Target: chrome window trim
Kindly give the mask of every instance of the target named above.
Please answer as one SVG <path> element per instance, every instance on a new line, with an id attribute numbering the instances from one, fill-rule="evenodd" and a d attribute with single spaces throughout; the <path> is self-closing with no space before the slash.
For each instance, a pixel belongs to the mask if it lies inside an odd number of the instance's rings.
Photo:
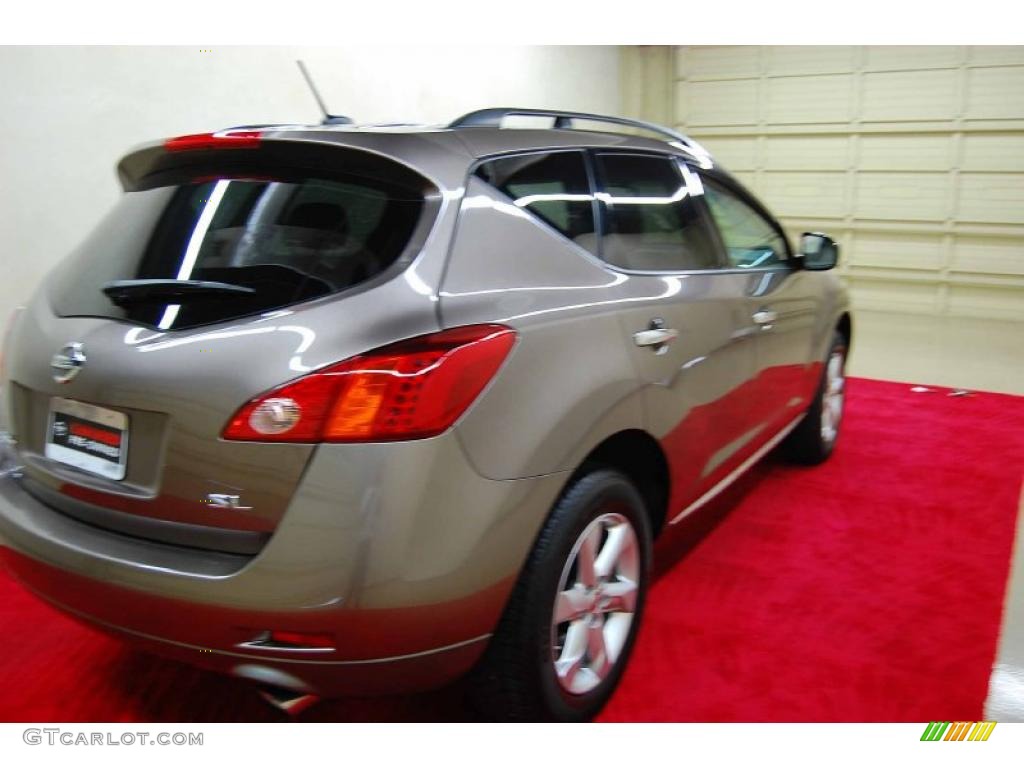
<path id="1" fill-rule="evenodd" d="M 704 269 L 690 269 L 669 271 L 655 270 L 632 270 L 611 264 L 572 240 L 528 209 L 524 208 L 531 220 L 557 237 L 593 264 L 602 268 L 609 273 L 643 277 L 662 277 L 728 274 L 758 274 L 774 272 L 794 272 L 791 256 L 784 262 L 773 266 L 749 268 L 726 266 Z M 591 187 L 591 194 L 595 208 L 599 208 L 591 154 L 598 152 L 605 152 L 618 154 L 649 155 L 665 158 L 683 164 L 687 163 L 687 157 L 681 152 L 660 151 L 655 149 L 620 149 L 605 147 L 573 146 L 544 149 L 535 148 L 497 152 L 479 157 L 469 166 L 465 188 L 480 166 L 493 160 L 511 157 L 554 154 L 560 152 L 576 152 L 583 155 Z M 495 193 L 510 201 L 510 197 L 497 188 L 480 179 L 485 184 Z M 687 164 L 687 170 L 691 173 L 695 173 L 702 183 L 701 174 Z M 596 231 L 600 253 L 603 233 Z M 598 213 L 595 217 L 595 231 L 602 218 Z M 709 225 L 715 228 L 712 232 L 717 235 L 717 227 L 712 220 Z M 783 236 L 784 242 L 789 249 L 788 239 Z M 711 179 L 720 183 L 717 177 Z M 775 222 L 769 221 L 775 227 Z"/>

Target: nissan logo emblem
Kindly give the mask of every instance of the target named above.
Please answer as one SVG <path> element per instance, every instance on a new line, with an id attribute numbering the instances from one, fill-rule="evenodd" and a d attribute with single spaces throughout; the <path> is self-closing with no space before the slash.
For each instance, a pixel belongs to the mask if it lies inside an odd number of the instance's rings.
<path id="1" fill-rule="evenodd" d="M 83 344 L 78 342 L 72 342 L 65 345 L 51 360 L 51 367 L 53 371 L 53 379 L 59 383 L 66 383 L 76 376 L 86 361 L 86 357 L 84 353 Z"/>

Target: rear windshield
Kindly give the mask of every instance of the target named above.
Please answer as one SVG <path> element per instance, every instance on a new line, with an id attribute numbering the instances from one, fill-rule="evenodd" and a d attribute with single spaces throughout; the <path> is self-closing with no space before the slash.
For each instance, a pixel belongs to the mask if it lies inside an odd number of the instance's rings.
<path id="1" fill-rule="evenodd" d="M 351 179 L 306 179 L 214 178 L 126 193 L 114 209 L 53 277 L 50 296 L 53 308 L 60 316 L 91 316 L 123 319 L 161 329 L 181 329 L 269 311 L 342 291 L 374 278 L 396 262 L 408 250 L 424 211 L 424 192 L 354 175 Z M 188 293 L 177 290 L 171 280 L 197 282 Z M 123 281 L 158 281 L 145 287 Z"/>

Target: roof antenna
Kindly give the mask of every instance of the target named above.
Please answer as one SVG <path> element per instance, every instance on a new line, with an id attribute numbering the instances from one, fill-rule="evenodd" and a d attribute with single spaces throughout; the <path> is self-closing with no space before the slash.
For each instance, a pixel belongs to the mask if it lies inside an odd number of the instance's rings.
<path id="1" fill-rule="evenodd" d="M 324 116 L 321 125 L 353 124 L 353 120 L 346 116 L 330 114 L 307 69 L 302 60 L 297 60 L 297 64 L 313 95 L 317 102 L 320 109 Z"/>

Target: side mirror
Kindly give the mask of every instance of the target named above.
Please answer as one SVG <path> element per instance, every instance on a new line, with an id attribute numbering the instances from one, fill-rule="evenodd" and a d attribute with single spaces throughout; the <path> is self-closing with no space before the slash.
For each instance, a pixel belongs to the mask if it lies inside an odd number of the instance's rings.
<path id="1" fill-rule="evenodd" d="M 803 269 L 819 271 L 832 269 L 837 265 L 839 256 L 839 246 L 833 239 L 826 235 L 819 233 L 804 233 L 801 238 L 800 259 Z"/>

